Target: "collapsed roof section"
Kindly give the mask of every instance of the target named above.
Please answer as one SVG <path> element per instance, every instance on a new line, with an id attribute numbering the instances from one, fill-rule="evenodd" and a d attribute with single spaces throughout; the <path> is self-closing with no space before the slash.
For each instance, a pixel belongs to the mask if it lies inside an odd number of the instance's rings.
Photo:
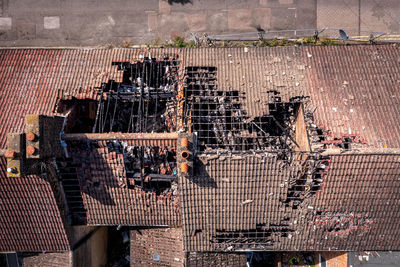
<path id="1" fill-rule="evenodd" d="M 177 108 L 179 90 L 178 81 L 178 75 L 179 59 L 164 57 L 163 61 L 152 58 L 145 58 L 141 61 L 134 64 L 127 62 L 115 62 L 119 70 L 123 70 L 123 77 L 121 82 L 116 82 L 112 80 L 102 84 L 95 123 L 92 132 L 173 132 L 178 130 L 177 121 L 179 115 Z"/>
<path id="2" fill-rule="evenodd" d="M 70 134 L 65 137 L 68 147 L 69 158 L 65 158 L 57 160 L 60 177 L 74 224 L 105 225 L 123 225 L 156 226 L 164 225 L 177 226 L 181 225 L 181 219 L 179 205 L 179 193 L 176 178 L 176 160 L 174 159 L 177 136 L 174 132 L 170 135 L 154 134 L 141 135 L 136 133 L 111 135 L 106 134 L 88 134 L 84 136 L 77 134 Z"/>
<path id="3" fill-rule="evenodd" d="M 60 92 L 59 112 L 69 116 L 62 135 L 69 157 L 57 161 L 64 191 L 71 190 L 66 201 L 84 218 L 75 218 L 89 224 L 182 225 L 186 251 L 220 251 L 262 249 L 309 249 L 396 249 L 400 245 L 392 237 L 400 231 L 396 222 L 398 218 L 398 152 L 358 152 L 359 147 L 399 147 L 399 133 L 396 121 L 398 110 L 397 82 L 392 73 L 398 69 L 399 49 L 391 46 L 356 47 L 288 47 L 244 50 L 240 48 L 218 49 L 168 50 L 170 55 L 180 53 L 179 63 L 175 64 L 177 56 L 148 58 L 140 50 L 69 50 L 56 53 L 69 69 L 41 67 L 42 71 L 27 73 L 15 69 L 12 81 L 5 79 L 5 94 L 10 100 L 29 92 L 37 96 L 25 110 L 18 109 L 21 118 L 26 112 L 52 114 L 60 84 L 64 91 Z M 10 111 L 1 113 L 5 129 L 20 131 L 24 128 L 18 118 L 10 120 L 15 108 L 5 100 Z M 34 138 L 21 135 L 35 150 L 29 149 L 42 161 L 40 141 L 43 132 Z M 151 134 L 173 134 L 177 131 L 187 132 L 188 146 L 182 146 L 184 136 L 153 138 Z M 162 76 L 175 73 L 167 82 L 160 82 L 155 66 L 163 66 Z M 26 154 L 23 150 L 7 154 L 14 163 Z M 16 85 L 14 79 L 24 80 L 28 76 L 33 86 Z M 113 131 L 127 131 L 138 136 L 121 137 Z M 165 183 L 159 179 L 176 177 L 178 181 L 178 191 L 173 181 Z M 36 73 L 46 73 L 41 77 L 54 77 L 52 81 L 36 79 Z M 75 138 L 78 132 L 92 132 L 96 132 Z M 7 51 L 12 56 L 20 56 L 16 51 Z M 349 59 L 344 65 L 339 59 L 344 57 Z M 167 50 L 154 50 L 159 56 Z M 79 60 L 70 60 L 70 56 L 79 56 Z M 113 68 L 108 62 L 119 61 Z M 107 63 L 96 65 L 100 58 Z M 135 57 L 137 62 L 125 63 Z M 368 137 L 368 145 L 362 137 Z M 30 178 L 21 174 L 22 179 Z"/>
<path id="4" fill-rule="evenodd" d="M 296 125 L 303 121 L 302 101 L 308 97 L 300 96 L 293 97 L 287 102 L 283 102 L 278 91 L 271 90 L 265 92 L 268 102 L 265 106 L 265 113 L 260 116 L 253 116 L 248 114 L 244 106 L 247 101 L 245 92 L 237 91 L 218 90 L 218 71 L 217 67 L 195 66 L 185 67 L 184 71 L 179 69 L 180 65 L 178 58 L 164 57 L 161 61 L 150 57 L 136 63 L 122 62 L 114 62 L 123 73 L 122 82 L 117 82 L 110 80 L 102 85 L 99 92 L 100 98 L 97 105 L 96 117 L 93 128 L 93 132 L 164 132 L 185 131 L 196 135 L 196 151 L 201 152 L 214 153 L 218 151 L 246 152 L 251 151 L 272 151 L 309 150 L 305 126 L 296 129 Z M 298 142 L 301 138 L 302 148 Z M 183 77 L 178 76 L 183 71 Z"/>
<path id="5" fill-rule="evenodd" d="M 188 131 L 196 133 L 199 152 L 216 152 L 222 150 L 234 152 L 240 152 L 262 150 L 272 151 L 291 150 L 296 147 L 300 148 L 295 139 L 295 126 L 296 114 L 299 110 L 301 102 L 296 99 L 292 99 L 288 103 L 282 102 L 278 91 L 266 91 L 265 94 L 272 94 L 270 103 L 266 105 L 264 115 L 255 117 L 248 115 L 244 107 L 246 100 L 246 96 L 244 92 L 234 91 L 218 90 L 217 73 L 217 67 L 202 67 L 187 67 L 185 73 L 185 115 Z"/>

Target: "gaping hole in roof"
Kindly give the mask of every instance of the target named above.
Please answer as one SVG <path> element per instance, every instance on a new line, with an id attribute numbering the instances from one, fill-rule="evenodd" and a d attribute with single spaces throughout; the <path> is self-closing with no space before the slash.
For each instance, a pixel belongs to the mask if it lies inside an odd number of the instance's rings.
<path id="1" fill-rule="evenodd" d="M 171 58 L 166 57 L 162 60 L 158 60 L 154 58 L 145 58 L 141 61 L 134 64 L 127 62 L 116 62 L 112 64 L 119 66 L 118 69 L 123 70 L 123 77 L 122 82 L 116 82 L 112 80 L 102 84 L 95 123 L 92 131 L 97 133 L 112 132 L 173 132 L 177 130 L 177 117 L 178 73 L 179 62 L 177 58 Z"/>
<path id="2" fill-rule="evenodd" d="M 243 106 L 246 100 L 246 93 L 235 90 L 231 91 L 222 91 L 217 89 L 217 69 L 214 67 L 197 67 L 186 67 L 185 98 L 186 103 L 184 112 L 186 120 L 186 123 L 190 131 L 197 133 L 198 143 L 198 148 L 200 151 L 225 150 L 234 151 L 267 150 L 269 151 L 294 150 L 298 145 L 295 139 L 295 126 L 297 114 L 302 98 L 295 98 L 288 102 L 282 102 L 278 92 L 275 91 L 265 92 L 269 94 L 269 102 L 265 107 L 265 115 L 253 117 L 249 116 Z"/>
<path id="3" fill-rule="evenodd" d="M 128 188 L 132 188 L 139 187 L 146 191 L 154 192 L 158 195 L 176 195 L 177 193 L 177 175 L 176 152 L 174 148 L 163 147 L 165 148 L 149 146 L 144 147 L 134 146 L 130 146 L 122 141 L 122 147 L 126 172 L 128 183 Z"/>
<path id="4" fill-rule="evenodd" d="M 89 99 L 82 99 L 72 98 L 70 99 L 59 99 L 57 103 L 55 112 L 66 115 L 68 118 L 65 125 L 64 132 L 69 133 L 83 133 L 91 132 L 93 128 L 95 122 L 97 106 L 97 101 Z"/>

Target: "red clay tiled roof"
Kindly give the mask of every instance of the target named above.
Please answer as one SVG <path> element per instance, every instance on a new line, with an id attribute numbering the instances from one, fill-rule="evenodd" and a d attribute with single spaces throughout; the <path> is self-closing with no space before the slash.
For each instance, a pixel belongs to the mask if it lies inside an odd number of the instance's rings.
<path id="1" fill-rule="evenodd" d="M 258 116 L 264 113 L 267 99 L 266 90 L 279 90 L 284 102 L 296 95 L 310 95 L 317 107 L 317 122 L 338 135 L 348 133 L 350 128 L 352 133 L 360 133 L 373 146 L 399 147 L 399 129 L 394 118 L 400 115 L 398 90 L 399 84 L 398 76 L 399 72 L 400 51 L 397 47 L 389 45 L 380 46 L 343 46 L 252 48 L 245 50 L 241 48 L 181 49 L 152 49 L 150 54 L 154 57 L 179 54 L 183 66 L 217 66 L 218 90 L 238 90 L 246 93 L 245 108 L 250 116 Z M 26 113 L 51 114 L 54 109 L 57 97 L 97 98 L 94 89 L 110 79 L 121 80 L 122 72 L 110 64 L 114 61 L 133 61 L 149 53 L 142 49 L 1 49 L 0 54 L 0 88 L 2 88 L 0 114 L 1 132 L 0 147 L 5 148 L 5 133 L 23 130 L 23 119 Z M 391 127 L 375 127 L 375 122 L 381 122 Z"/>
<path id="2" fill-rule="evenodd" d="M 400 49 L 396 46 L 387 46 L 341 46 L 319 47 L 307 47 L 303 49 L 304 64 L 308 66 L 306 73 L 309 81 L 311 98 L 317 108 L 315 117 L 317 124 L 331 130 L 334 135 L 339 137 L 343 134 L 360 134 L 372 147 L 381 147 L 400 148 L 400 132 L 398 120 L 400 116 Z"/>
<path id="3" fill-rule="evenodd" d="M 117 71 L 115 66 L 111 65 L 112 61 L 125 61 L 137 58 L 144 51 L 128 49 L 116 50 L 92 49 L 0 49 L 0 56 L 0 148 L 5 148 L 7 132 L 24 132 L 24 119 L 26 114 L 52 114 L 58 97 L 68 98 L 72 96 L 79 98 L 96 98 L 97 96 L 93 88 L 110 79 L 121 80 L 122 72 Z M 52 251 L 69 249 L 68 243 L 65 231 L 50 185 L 37 176 L 30 176 L 19 179 L 10 179 L 5 177 L 5 167 L 3 160 L 0 179 L 1 198 L 0 209 L 2 215 L 0 227 L 1 231 L 0 251 L 10 251 L 14 250 L 35 251 L 47 250 Z"/>
<path id="4" fill-rule="evenodd" d="M 130 230 L 130 262 L 131 266 L 163 266 L 180 267 L 184 266 L 185 255 L 183 251 L 182 234 L 182 228 L 154 228 L 150 229 Z"/>
<path id="5" fill-rule="evenodd" d="M 112 66 L 112 61 L 126 61 L 138 59 L 140 54 L 145 55 L 144 50 L 134 49 L 0 49 L 0 86 L 1 90 L 0 101 L 0 131 L 0 147 L 5 148 L 5 137 L 8 132 L 15 132 L 22 131 L 25 114 L 52 114 L 58 97 L 67 98 L 73 96 L 77 98 L 98 98 L 94 87 L 100 87 L 102 82 L 106 82 L 110 79 L 118 80 L 122 79 L 122 72 L 117 70 L 117 66 Z M 174 50 L 160 50 L 152 54 L 156 56 L 174 52 Z"/>
<path id="6" fill-rule="evenodd" d="M 61 219 L 58 207 L 53 195 L 52 189 L 48 182 L 41 177 L 32 175 L 20 178 L 7 178 L 5 174 L 5 159 L 1 156 L 0 163 L 0 247 L 0 251 L 65 251 L 70 249 L 65 228 Z"/>
<path id="7" fill-rule="evenodd" d="M 247 249 L 262 250 L 339 250 L 343 251 L 354 250 L 396 250 L 400 248 L 400 226 L 398 222 L 400 214 L 400 180 L 400 155 L 330 155 L 330 163 L 320 188 L 315 195 L 304 194 L 301 203 L 296 209 L 281 202 L 288 196 L 290 180 L 298 171 L 298 166 L 291 166 L 273 156 L 247 156 L 232 158 L 211 159 L 207 156 L 203 157 L 197 174 L 189 178 L 180 178 L 183 223 L 184 245 L 186 251 L 226 251 Z"/>
<path id="8" fill-rule="evenodd" d="M 184 66 L 217 66 L 218 90 L 240 90 L 246 94 L 245 108 L 250 116 L 256 116 L 264 113 L 267 98 L 263 92 L 272 89 L 280 91 L 284 101 L 300 94 L 311 95 L 311 100 L 317 108 L 315 113 L 317 125 L 332 131 L 334 135 L 348 134 L 350 129 L 352 133 L 360 134 L 373 147 L 399 147 L 400 137 L 399 125 L 396 120 L 400 116 L 399 107 L 399 92 L 400 50 L 395 46 L 378 46 L 296 47 L 250 48 L 175 49 L 151 49 L 152 56 L 159 56 L 165 54 L 179 54 Z M 109 79 L 120 80 L 122 75 L 110 62 L 136 60 L 141 55 L 147 56 L 147 51 L 136 49 L 1 49 L 0 54 L 0 147 L 5 148 L 5 133 L 23 131 L 24 116 L 30 113 L 49 114 L 53 112 L 58 97 L 97 98 L 94 89 Z M 53 248 L 65 249 L 65 237 L 62 233 L 61 221 L 50 186 L 35 176 L 14 180 L 26 182 L 17 186 L 4 176 L 0 177 L 2 187 L 10 189 L 14 194 L 12 199 L 24 199 L 25 203 L 33 204 L 19 211 L 22 202 L 8 202 L 7 194 L 1 198 L 0 210 L 8 215 L 1 224 L 7 234 L 2 250 L 42 248 L 39 246 L 50 247 L 40 243 L 52 239 Z M 37 234 L 44 224 L 42 217 L 49 218 L 53 235 L 42 232 L 47 238 L 40 242 L 36 236 L 29 236 L 33 228 Z M 194 204 L 201 205 L 208 203 L 207 193 L 204 197 L 204 202 L 187 202 L 185 209 L 201 209 Z M 362 169 L 366 174 L 381 166 L 374 162 L 365 165 Z M 104 206 L 104 212 L 96 218 L 109 223 L 111 214 Z M 26 226 L 25 239 L 20 238 L 18 224 L 13 219 Z M 210 170 L 211 176 L 217 175 L 219 167 L 227 163 L 219 163 Z M 276 167 L 257 165 L 259 169 L 256 174 Z M 203 248 L 195 243 L 187 243 L 189 249 Z M 101 207 L 96 199 L 86 202 Z M 378 220 L 388 219 L 389 215 L 379 215 Z M 37 197 L 37 188 L 41 188 L 40 201 Z M 202 215 L 197 214 L 196 222 L 201 221 Z M 115 198 L 122 197 L 117 189 Z M 393 240 L 385 248 L 396 244 Z M 275 188 L 265 187 L 269 190 L 281 190 Z M 95 218 L 96 208 L 91 218 Z M 242 166 L 238 170 L 247 170 Z M 398 231 L 391 224 L 393 231 Z M 339 242 L 339 247 L 344 246 Z M 21 215 L 25 211 L 27 215 Z"/>
<path id="9" fill-rule="evenodd" d="M 268 94 L 266 92 L 269 90 L 275 90 L 279 91 L 283 101 L 287 101 L 294 96 L 307 94 L 308 87 L 305 75 L 305 69 L 302 55 L 303 49 L 296 47 L 275 47 L 271 48 L 227 48 L 191 49 L 183 50 L 181 54 L 181 58 L 183 62 L 183 67 L 190 66 L 216 66 L 218 90 L 227 91 L 237 90 L 245 94 L 244 108 L 250 117 L 261 116 L 265 114 Z"/>

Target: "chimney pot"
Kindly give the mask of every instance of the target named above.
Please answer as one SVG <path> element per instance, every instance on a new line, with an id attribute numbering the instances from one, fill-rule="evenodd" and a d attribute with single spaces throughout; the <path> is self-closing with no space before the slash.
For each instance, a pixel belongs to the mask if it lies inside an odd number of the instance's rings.
<path id="1" fill-rule="evenodd" d="M 27 146 L 26 150 L 29 155 L 33 155 L 36 151 L 36 150 L 33 146 L 29 145 L 30 146 Z"/>
<path id="2" fill-rule="evenodd" d="M 182 151 L 181 153 L 181 157 L 184 159 L 188 159 L 190 154 L 188 151 Z"/>
<path id="3" fill-rule="evenodd" d="M 181 139 L 181 146 L 187 148 L 188 146 L 188 138 L 184 137 Z"/>
<path id="4" fill-rule="evenodd" d="M 26 139 L 29 141 L 34 141 L 36 137 L 36 135 L 34 133 L 30 132 L 29 131 L 26 135 Z"/>
<path id="5" fill-rule="evenodd" d="M 181 172 L 183 173 L 187 173 L 188 171 L 188 163 L 184 162 L 185 163 L 181 163 Z"/>

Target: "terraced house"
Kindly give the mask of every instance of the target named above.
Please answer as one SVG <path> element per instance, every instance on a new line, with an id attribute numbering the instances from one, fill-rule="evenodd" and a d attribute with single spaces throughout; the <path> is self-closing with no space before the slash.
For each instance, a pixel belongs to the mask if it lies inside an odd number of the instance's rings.
<path id="1" fill-rule="evenodd" d="M 130 229 L 130 266 L 200 266 L 204 265 L 245 266 L 252 254 L 264 252 L 318 252 L 320 256 L 335 252 L 374 250 L 400 250 L 400 129 L 398 121 L 400 114 L 400 48 L 394 45 L 316 46 L 260 48 L 134 49 L 0 49 L 0 143 L 2 147 L 0 189 L 0 251 L 5 253 L 18 252 L 16 259 L 26 265 L 39 263 L 43 266 L 98 266 L 106 263 L 111 229 Z"/>

